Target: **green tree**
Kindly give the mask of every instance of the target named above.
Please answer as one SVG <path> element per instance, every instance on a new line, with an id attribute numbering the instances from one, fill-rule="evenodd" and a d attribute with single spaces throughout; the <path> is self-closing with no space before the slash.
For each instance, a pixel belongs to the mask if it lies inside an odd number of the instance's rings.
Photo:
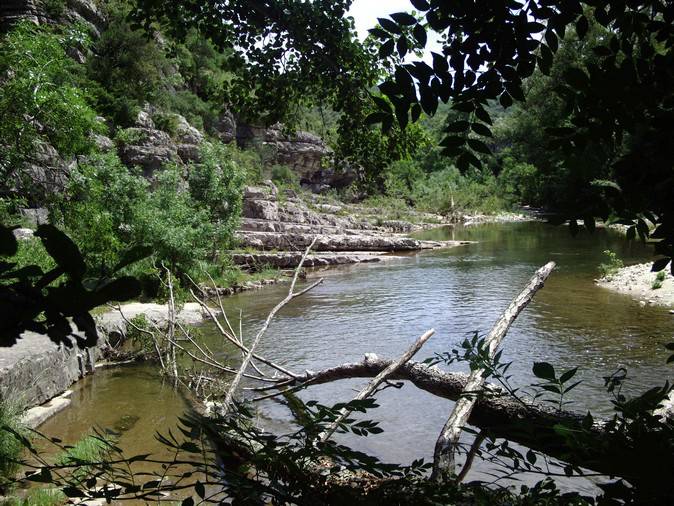
<path id="1" fill-rule="evenodd" d="M 411 1 L 421 13 L 421 21 L 404 13 L 394 14 L 371 32 L 382 40 L 382 45 L 397 49 L 395 70 L 379 88 L 389 101 L 377 100 L 379 119 L 387 129 L 394 117 L 402 127 L 419 116 L 419 109 L 433 116 L 440 102 L 451 102 L 454 109 L 469 115 L 448 125 L 441 145 L 461 170 L 482 166 L 481 153 L 489 154 L 493 119 L 486 106 L 497 99 L 504 108 L 526 100 L 524 81 L 538 69 L 549 76 L 567 30 L 574 29 L 580 41 L 587 40 L 596 60 L 580 61 L 564 71 L 555 90 L 567 110 L 569 125 L 548 129 L 550 149 L 559 149 L 575 199 L 567 215 L 573 232 L 581 219 L 589 229 L 594 229 L 596 216 L 606 219 L 615 212 L 630 226 L 630 234 L 656 238 L 656 252 L 664 256 L 654 264 L 654 269 L 664 269 L 674 255 L 673 177 L 674 146 L 671 142 L 673 120 L 674 36 L 670 26 L 674 19 L 674 4 L 660 0 L 625 2 L 615 0 L 556 2 L 539 1 L 503 3 L 481 0 L 470 3 Z M 402 60 L 410 50 L 401 40 L 411 36 L 426 43 L 429 31 L 441 35 L 442 52 L 432 53 L 432 63 Z M 607 29 L 606 37 L 585 39 L 595 23 Z M 598 168 L 587 167 L 582 156 L 588 151 L 602 160 Z M 608 165 L 616 181 L 601 179 Z M 656 226 L 651 235 L 646 219 Z"/>
<path id="2" fill-rule="evenodd" d="M 74 61 L 67 56 L 66 49 L 76 44 L 88 44 L 84 33 L 74 28 L 63 34 L 44 28 L 39 28 L 29 22 L 21 22 L 4 36 L 0 44 L 0 100 L 2 114 L 0 121 L 0 174 L 2 191 L 6 192 L 17 185 L 28 195 L 38 190 L 33 184 L 35 174 L 27 168 L 27 164 L 40 162 L 35 155 L 47 145 L 51 146 L 64 158 L 88 153 L 92 149 L 91 132 L 100 129 L 95 119 L 96 115 L 87 102 L 85 92 L 77 86 L 78 79 Z M 56 180 L 58 175 L 50 175 Z"/>

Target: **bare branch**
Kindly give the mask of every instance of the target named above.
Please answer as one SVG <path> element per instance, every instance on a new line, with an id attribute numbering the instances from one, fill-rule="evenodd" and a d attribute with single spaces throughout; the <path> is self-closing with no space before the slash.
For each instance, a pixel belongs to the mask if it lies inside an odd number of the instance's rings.
<path id="1" fill-rule="evenodd" d="M 469 397 L 463 395 L 456 403 L 438 438 L 435 446 L 432 478 L 439 482 L 449 479 L 454 473 L 455 461 L 455 449 L 458 443 L 460 435 L 470 416 L 477 399 L 476 394 Z M 549 262 L 535 273 L 527 285 L 511 303 L 494 325 L 485 340 L 490 357 L 494 356 L 498 347 L 512 324 L 524 308 L 530 303 L 537 291 L 543 287 L 545 281 L 555 267 L 555 262 Z M 471 372 L 464 391 L 473 393 L 481 391 L 485 382 L 483 369 L 478 369 Z"/>
<path id="2" fill-rule="evenodd" d="M 396 361 L 391 364 L 378 374 L 373 380 L 369 382 L 367 386 L 358 393 L 354 400 L 362 400 L 372 395 L 380 385 L 412 358 L 435 332 L 432 328 L 418 338 L 412 346 Z M 330 426 L 324 433 L 320 435 L 319 439 L 322 443 L 331 437 L 331 436 L 351 411 L 344 408 L 340 415 Z"/>
<path id="3" fill-rule="evenodd" d="M 234 378 L 226 395 L 223 404 L 224 411 L 228 410 L 232 402 L 233 396 L 244 373 L 254 355 L 254 351 L 278 311 L 295 298 L 307 292 L 322 283 L 322 278 L 299 292 L 295 293 L 294 290 L 300 272 L 307 256 L 317 240 L 315 236 L 313 240 L 307 248 L 296 270 L 287 296 L 272 309 L 261 328 L 254 339 L 240 368 L 237 374 Z"/>

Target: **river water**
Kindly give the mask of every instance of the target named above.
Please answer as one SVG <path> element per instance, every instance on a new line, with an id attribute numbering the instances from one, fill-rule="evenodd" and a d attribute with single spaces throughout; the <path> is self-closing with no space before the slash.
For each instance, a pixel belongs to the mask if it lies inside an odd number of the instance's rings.
<path id="1" fill-rule="evenodd" d="M 637 392 L 673 377 L 663 345 L 673 339 L 674 317 L 661 307 L 641 306 L 629 297 L 595 286 L 594 280 L 605 249 L 612 249 L 628 264 L 648 260 L 652 251 L 638 242 L 629 243 L 615 232 L 602 229 L 572 238 L 566 228 L 537 223 L 513 223 L 437 229 L 422 233 L 421 238 L 478 241 L 455 249 L 428 251 L 374 264 L 358 265 L 315 273 L 326 277 L 323 284 L 285 307 L 275 319 L 260 346 L 259 353 L 293 370 L 318 369 L 361 359 L 364 353 L 375 353 L 383 357 L 397 357 L 423 332 L 433 327 L 437 332 L 416 357 L 420 360 L 449 350 L 475 331 L 484 334 L 537 268 L 552 260 L 559 264 L 544 288 L 514 324 L 504 342 L 504 360 L 513 361 L 510 371 L 517 386 L 526 386 L 535 380 L 530 370 L 534 361 L 549 361 L 558 371 L 578 367 L 578 378 L 584 380 L 569 397 L 571 409 L 605 415 L 610 413 L 610 400 L 601 378 L 624 366 L 629 372 L 628 392 Z M 187 404 L 145 367 L 106 371 L 82 382 L 75 389 L 72 408 L 49 420 L 40 430 L 68 441 L 76 439 L 94 425 L 109 426 L 125 416 L 137 417 L 132 428 L 122 434 L 119 444 L 133 453 L 152 451 L 154 431 L 170 428 Z M 435 440 L 453 405 L 407 385 L 400 390 L 389 388 L 376 397 L 380 407 L 366 416 L 380 421 L 385 433 L 348 442 L 387 461 L 402 463 L 431 456 Z M 245 339 L 251 339 L 271 308 L 286 294 L 287 286 L 279 285 L 259 291 L 243 293 L 224 300 L 225 308 L 236 323 L 241 310 Z M 349 380 L 311 388 L 301 396 L 329 403 L 349 400 L 366 380 Z M 270 401 L 260 407 L 260 422 L 274 429 L 285 429 L 291 421 L 286 407 Z M 218 347 L 222 339 L 205 329 L 210 349 Z M 233 350 L 220 346 L 222 356 L 235 355 Z"/>

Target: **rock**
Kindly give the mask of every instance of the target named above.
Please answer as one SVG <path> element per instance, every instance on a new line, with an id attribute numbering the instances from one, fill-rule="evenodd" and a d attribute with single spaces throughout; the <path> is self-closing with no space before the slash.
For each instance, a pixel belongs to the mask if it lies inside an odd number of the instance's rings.
<path id="1" fill-rule="evenodd" d="M 177 148 L 167 133 L 156 129 L 144 128 L 131 128 L 126 130 L 131 137 L 136 137 L 139 139 L 128 144 L 123 144 L 119 149 L 119 153 L 120 157 L 125 164 L 129 166 L 139 166 L 143 168 L 146 177 L 150 177 L 164 165 L 172 161 L 176 161 L 178 156 Z"/>
<path id="2" fill-rule="evenodd" d="M 31 226 L 36 227 L 39 225 L 48 223 L 48 216 L 49 214 L 47 208 L 25 208 L 20 210 L 20 215 L 25 219 L 30 222 Z"/>
<path id="3" fill-rule="evenodd" d="M 225 110 L 220 116 L 214 126 L 214 129 L 218 137 L 222 142 L 227 144 L 237 140 L 237 124 L 233 114 L 229 110 Z"/>
<path id="4" fill-rule="evenodd" d="M 138 128 L 147 129 L 155 129 L 156 127 L 154 122 L 151 117 L 150 113 L 147 110 L 143 109 L 138 114 L 136 118 L 135 124 Z"/>
<path id="5" fill-rule="evenodd" d="M 380 235 L 353 235 L 336 234 L 318 236 L 314 251 L 411 251 L 424 249 L 424 243 L 415 239 L 403 237 Z M 238 238 L 242 246 L 265 250 L 276 249 L 280 250 L 295 249 L 299 250 L 307 248 L 313 239 L 313 235 L 307 234 L 299 234 L 260 232 L 246 232 L 245 234 L 239 233 Z"/>
<path id="6" fill-rule="evenodd" d="M 335 169 L 325 169 L 324 165 L 332 162 L 333 152 L 320 137 L 309 132 L 299 131 L 291 135 L 285 133 L 282 126 L 278 124 L 267 128 L 253 125 L 238 124 L 236 132 L 237 143 L 242 146 L 263 146 L 269 153 L 267 163 L 271 165 L 287 165 L 298 175 L 302 184 L 314 189 L 328 182 L 334 182 L 343 179 L 341 173 L 337 178 Z"/>
<path id="7" fill-rule="evenodd" d="M 103 135 L 97 134 L 93 134 L 93 140 L 96 146 L 100 151 L 105 152 L 112 151 L 115 147 L 114 141 L 108 137 Z"/>
<path id="8" fill-rule="evenodd" d="M 250 269 L 256 270 L 263 266 L 269 266 L 281 269 L 290 269 L 298 266 L 303 256 L 303 252 L 297 251 L 287 252 L 271 253 L 260 252 L 258 253 L 232 253 L 231 258 L 236 265 L 244 266 Z M 312 254 L 307 256 L 304 263 L 304 267 L 330 266 L 363 263 L 379 262 L 383 260 L 397 258 L 392 256 L 386 256 L 386 252 L 343 252 L 339 253 L 329 252 L 319 254 Z"/>
<path id="9" fill-rule="evenodd" d="M 639 305 L 642 307 L 645 307 L 646 306 L 646 302 L 642 300 L 643 301 L 639 301 Z"/>
<path id="10" fill-rule="evenodd" d="M 187 120 L 181 115 L 176 114 L 177 123 L 176 136 L 177 142 L 183 144 L 198 145 L 203 142 L 204 138 L 203 134 L 196 128 L 189 124 Z"/>
<path id="11" fill-rule="evenodd" d="M 12 230 L 14 235 L 17 240 L 28 240 L 33 238 L 34 234 L 33 230 L 26 228 L 20 228 Z"/>
<path id="12" fill-rule="evenodd" d="M 178 155 L 183 162 L 186 163 L 194 161 L 195 162 L 199 162 L 201 159 L 201 153 L 199 145 L 191 144 L 177 144 L 177 151 Z"/>
<path id="13" fill-rule="evenodd" d="M 242 213 L 243 217 L 263 220 L 268 221 L 277 221 L 279 218 L 278 206 L 276 202 L 265 199 L 256 199 L 246 198 L 243 202 L 243 208 Z"/>
<path id="14" fill-rule="evenodd" d="M 74 345 L 70 347 L 57 345 L 44 335 L 25 331 L 14 346 L 0 349 L 0 400 L 13 400 L 20 403 L 22 407 L 30 407 L 42 404 L 65 391 L 77 380 L 93 371 L 95 362 L 99 352 L 97 347 L 81 349 Z"/>

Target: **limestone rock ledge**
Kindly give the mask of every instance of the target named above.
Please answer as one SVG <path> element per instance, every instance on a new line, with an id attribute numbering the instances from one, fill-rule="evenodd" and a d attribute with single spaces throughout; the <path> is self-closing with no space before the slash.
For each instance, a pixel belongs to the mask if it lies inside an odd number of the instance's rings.
<path id="1" fill-rule="evenodd" d="M 364 215 L 363 209 L 354 206 L 344 206 L 321 203 L 308 197 L 306 202 L 292 190 L 280 191 L 270 180 L 262 186 L 248 187 L 244 190 L 243 217 L 237 238 L 244 252 L 232 252 L 233 262 L 251 269 L 265 265 L 281 268 L 292 268 L 298 264 L 304 250 L 316 239 L 312 254 L 307 258 L 306 267 L 381 261 L 388 254 L 398 252 L 411 252 L 429 249 L 453 247 L 467 242 L 449 241 L 441 242 L 416 240 L 404 234 L 435 224 L 420 223 L 414 224 L 400 220 L 384 220 L 379 216 Z M 439 218 L 431 215 L 419 215 L 431 219 Z"/>

